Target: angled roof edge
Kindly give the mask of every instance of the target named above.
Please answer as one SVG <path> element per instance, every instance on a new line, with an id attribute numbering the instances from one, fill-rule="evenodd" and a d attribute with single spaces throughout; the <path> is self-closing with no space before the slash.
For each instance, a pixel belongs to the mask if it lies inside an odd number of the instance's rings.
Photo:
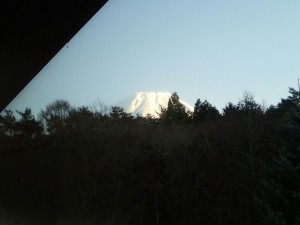
<path id="1" fill-rule="evenodd" d="M 80 0 L 76 1 L 66 0 L 38 1 L 30 0 L 12 0 L 8 1 L 4 1 L 0 3 L 0 113 L 18 94 L 38 73 L 54 56 L 102 7 L 108 0 Z"/>

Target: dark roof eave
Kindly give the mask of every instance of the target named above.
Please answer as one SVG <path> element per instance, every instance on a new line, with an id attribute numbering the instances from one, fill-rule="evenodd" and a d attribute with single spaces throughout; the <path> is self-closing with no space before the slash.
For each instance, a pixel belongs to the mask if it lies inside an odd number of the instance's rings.
<path id="1" fill-rule="evenodd" d="M 86 0 L 72 1 L 68 0 L 38 1 L 31 0 L 27 1 L 23 0 L 12 0 L 0 2 L 0 80 L 0 111 L 2 111 L 14 98 L 54 56 L 84 25 L 108 0 Z"/>

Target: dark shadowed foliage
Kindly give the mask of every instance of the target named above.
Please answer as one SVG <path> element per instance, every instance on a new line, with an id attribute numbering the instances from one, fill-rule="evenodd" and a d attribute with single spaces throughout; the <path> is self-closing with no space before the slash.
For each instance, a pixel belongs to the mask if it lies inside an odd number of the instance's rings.
<path id="1" fill-rule="evenodd" d="M 191 225 L 198 224 L 215 225 L 236 224 L 253 225 L 262 222 L 266 224 L 298 224 L 299 192 L 298 186 L 299 180 L 298 111 L 298 97 L 292 92 L 292 106 L 282 114 L 273 116 L 272 112 L 280 109 L 282 105 L 275 106 L 264 113 L 261 106 L 255 102 L 252 96 L 247 95 L 236 105 L 229 103 L 225 108 L 222 116 L 210 102 L 197 100 L 193 114 L 188 114 L 175 92 L 170 98 L 167 108 L 163 108 L 159 118 L 138 116 L 134 117 L 122 108 L 115 106 L 109 111 L 102 112 L 85 107 L 71 107 L 67 101 L 59 100 L 50 104 L 40 114 L 40 120 L 36 120 L 28 108 L 16 116 L 10 111 L 4 111 L 0 118 L 0 221 L 10 221 L 19 224 L 57 224 L 61 225 L 74 224 L 109 224 L 148 225 L 156 224 Z M 275 130 L 280 121 L 281 126 Z"/>
<path id="2" fill-rule="evenodd" d="M 161 111 L 159 114 L 160 119 L 166 123 L 171 124 L 169 123 L 178 122 L 186 122 L 188 119 L 189 115 L 184 105 L 179 101 L 179 97 L 177 93 L 175 92 L 174 92 L 169 99 L 168 102 L 167 108 L 161 107 Z"/>
<path id="3" fill-rule="evenodd" d="M 200 99 L 198 99 L 195 104 L 194 109 L 193 116 L 193 120 L 199 122 L 211 120 L 215 120 L 219 118 L 220 116 L 220 115 L 219 111 L 206 100 L 203 102 L 200 101 Z"/>
<path id="4" fill-rule="evenodd" d="M 280 135 L 280 142 L 275 146 L 276 150 L 270 162 L 266 162 L 267 169 L 264 178 L 260 180 L 260 191 L 255 199 L 261 214 L 261 222 L 266 225 L 273 224 L 280 225 L 291 224 L 295 225 L 300 224 L 300 153 L 300 102 L 299 93 L 293 89 L 290 89 L 290 95 L 287 99 L 283 99 L 273 111 L 277 114 L 275 118 L 278 118 L 278 114 L 282 114 L 281 120 L 277 126 L 277 130 Z"/>

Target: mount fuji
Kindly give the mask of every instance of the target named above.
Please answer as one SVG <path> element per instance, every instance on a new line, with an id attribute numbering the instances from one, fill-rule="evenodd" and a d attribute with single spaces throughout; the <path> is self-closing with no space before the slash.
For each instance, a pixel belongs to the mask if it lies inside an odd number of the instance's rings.
<path id="1" fill-rule="evenodd" d="M 138 92 L 133 99 L 129 104 L 129 107 L 127 104 L 127 112 L 132 113 L 132 115 L 136 115 L 138 114 L 142 116 L 147 116 L 145 115 L 149 114 L 155 117 L 158 117 L 161 110 L 160 106 L 165 107 L 167 107 L 169 98 L 171 97 L 171 93 L 167 92 Z M 185 107 L 187 111 L 193 111 L 193 107 L 183 101 L 179 100 Z"/>

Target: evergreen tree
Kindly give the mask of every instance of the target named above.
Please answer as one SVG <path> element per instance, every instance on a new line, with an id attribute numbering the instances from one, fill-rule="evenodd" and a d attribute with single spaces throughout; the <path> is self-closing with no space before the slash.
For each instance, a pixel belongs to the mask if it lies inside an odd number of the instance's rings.
<path id="1" fill-rule="evenodd" d="M 281 125 L 279 126 L 278 131 L 281 137 L 281 143 L 277 150 L 276 155 L 274 155 L 271 164 L 265 178 L 261 180 L 260 191 L 261 189 L 260 195 L 255 198 L 257 205 L 261 209 L 262 223 L 268 225 L 283 225 L 287 224 L 296 225 L 300 225 L 300 146 L 300 110 L 299 93 L 293 89 L 290 89 L 291 96 L 287 99 L 293 104 L 285 114 Z"/>
<path id="2" fill-rule="evenodd" d="M 175 92 L 174 92 L 169 99 L 167 108 L 165 108 L 161 107 L 161 112 L 159 115 L 161 120 L 167 122 L 167 123 L 174 122 L 183 121 L 187 120 L 189 116 L 187 112 L 186 111 L 185 107 L 180 101 L 178 94 Z"/>
<path id="3" fill-rule="evenodd" d="M 233 104 L 234 103 L 229 102 L 225 107 L 223 110 L 223 116 L 227 118 L 233 117 L 231 118 L 233 118 L 238 115 L 239 115 L 240 110 L 238 106 Z"/>
<path id="4" fill-rule="evenodd" d="M 11 137 L 14 136 L 16 128 L 16 119 L 14 115 L 12 110 L 4 110 L 3 113 L 0 114 L 0 128 L 1 136 Z"/>
<path id="5" fill-rule="evenodd" d="M 109 115 L 112 120 L 124 120 L 133 119 L 133 115 L 132 117 L 131 113 L 127 113 L 122 107 L 114 106 L 111 107 L 111 113 L 110 111 Z"/>
<path id="6" fill-rule="evenodd" d="M 219 111 L 206 100 L 203 102 L 200 101 L 200 99 L 197 99 L 197 100 L 194 107 L 193 118 L 194 121 L 199 121 L 197 122 L 208 120 L 213 120 L 217 119 L 220 115 Z"/>
<path id="7" fill-rule="evenodd" d="M 18 136 L 30 139 L 43 135 L 42 134 L 43 129 L 41 123 L 35 120 L 34 115 L 33 116 L 31 110 L 32 109 L 26 108 L 24 112 L 18 111 L 17 112 L 21 118 L 17 121 L 16 125 L 16 129 L 18 134 Z"/>
<path id="8" fill-rule="evenodd" d="M 283 99 L 281 99 L 281 102 L 276 106 L 271 105 L 266 112 L 267 117 L 272 119 L 273 120 L 280 121 L 289 111 L 293 111 L 296 107 L 297 109 L 297 103 L 299 100 L 299 92 L 292 88 L 289 88 L 289 93 L 292 95 L 287 97 L 289 98 Z"/>

